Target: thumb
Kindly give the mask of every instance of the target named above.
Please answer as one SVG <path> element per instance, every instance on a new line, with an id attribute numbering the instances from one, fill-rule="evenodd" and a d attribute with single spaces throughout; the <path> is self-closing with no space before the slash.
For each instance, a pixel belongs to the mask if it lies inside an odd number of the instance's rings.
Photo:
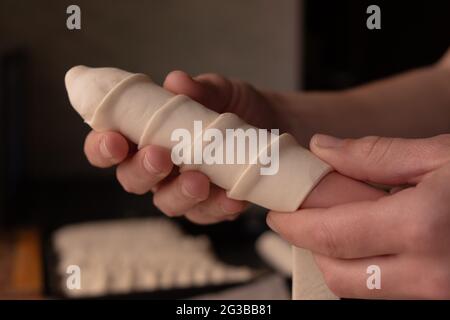
<path id="1" fill-rule="evenodd" d="M 194 78 L 182 71 L 172 71 L 167 76 L 164 82 L 164 88 L 176 94 L 182 94 L 188 96 L 192 99 L 217 112 L 222 113 L 229 103 L 233 94 L 233 86 L 230 80 L 219 75 L 215 74 L 203 74 Z"/>
<path id="2" fill-rule="evenodd" d="M 379 137 L 371 136 L 358 139 L 340 139 L 326 135 L 316 134 L 311 140 L 310 145 L 311 151 L 342 174 L 360 180 L 375 183 L 395 185 L 402 184 L 417 184 L 428 173 L 442 166 L 450 161 L 450 134 L 446 134 L 424 139 L 410 139 Z"/>

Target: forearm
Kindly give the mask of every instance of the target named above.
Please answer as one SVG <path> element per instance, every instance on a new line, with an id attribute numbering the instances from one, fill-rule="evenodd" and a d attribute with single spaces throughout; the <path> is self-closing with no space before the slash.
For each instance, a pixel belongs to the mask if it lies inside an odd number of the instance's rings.
<path id="1" fill-rule="evenodd" d="M 275 104 L 279 114 L 287 114 L 286 126 L 303 144 L 307 144 L 312 135 L 319 132 L 345 137 L 356 137 L 370 135 L 399 136 L 408 137 L 429 136 L 450 131 L 450 69 L 437 65 L 414 70 L 389 78 L 347 90 L 330 92 L 268 93 L 269 98 Z"/>

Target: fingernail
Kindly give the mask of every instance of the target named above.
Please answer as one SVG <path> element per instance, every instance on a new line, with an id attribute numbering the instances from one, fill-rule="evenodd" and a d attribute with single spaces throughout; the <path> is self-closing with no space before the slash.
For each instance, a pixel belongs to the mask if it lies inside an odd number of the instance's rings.
<path id="1" fill-rule="evenodd" d="M 271 229 L 275 232 L 278 232 L 277 229 L 276 225 L 274 224 L 270 215 L 271 214 L 267 215 L 266 222 L 270 229 Z"/>
<path id="2" fill-rule="evenodd" d="M 187 188 L 187 187 L 182 184 L 181 187 L 181 191 L 183 195 L 189 198 L 196 199 L 197 197 L 192 194 Z"/>
<path id="3" fill-rule="evenodd" d="M 150 160 L 150 156 L 148 152 L 146 153 L 145 153 L 143 161 L 144 168 L 151 174 L 155 175 L 159 175 L 163 172 L 161 170 L 157 168 L 154 164 L 152 164 Z"/>
<path id="4" fill-rule="evenodd" d="M 100 152 L 104 158 L 108 159 L 112 159 L 113 157 L 107 146 L 106 139 L 105 135 L 102 139 L 101 139 L 99 148 Z"/>
<path id="5" fill-rule="evenodd" d="M 223 212 L 228 215 L 236 215 L 236 211 L 235 208 L 230 206 L 225 203 L 221 203 L 223 204 L 220 204 L 220 207 Z"/>
<path id="6" fill-rule="evenodd" d="M 321 134 L 316 134 L 313 138 L 313 144 L 318 147 L 321 148 L 337 148 L 342 146 L 343 144 L 343 140 L 332 136 Z"/>

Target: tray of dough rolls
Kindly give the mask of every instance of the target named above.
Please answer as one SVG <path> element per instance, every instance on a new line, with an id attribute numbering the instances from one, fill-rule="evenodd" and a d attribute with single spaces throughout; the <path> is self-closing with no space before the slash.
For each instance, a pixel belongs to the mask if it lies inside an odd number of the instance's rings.
<path id="1" fill-rule="evenodd" d="M 50 275 L 51 291 L 54 296 L 69 298 L 139 297 L 160 299 L 165 298 L 188 298 L 195 295 L 218 291 L 251 282 L 267 272 L 264 268 L 226 262 L 219 258 L 209 237 L 204 234 L 189 234 L 178 224 L 169 219 L 152 217 L 90 222 L 70 225 L 62 227 L 53 232 L 50 239 L 51 249 L 50 265 L 47 271 Z"/>

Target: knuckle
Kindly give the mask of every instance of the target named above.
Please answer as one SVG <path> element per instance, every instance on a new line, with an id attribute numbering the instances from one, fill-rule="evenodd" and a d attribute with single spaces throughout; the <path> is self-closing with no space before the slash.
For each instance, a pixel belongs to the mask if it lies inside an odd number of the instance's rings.
<path id="1" fill-rule="evenodd" d="M 247 82 L 243 81 L 236 81 L 235 84 L 238 89 L 238 94 L 241 100 L 245 102 L 246 103 L 248 103 L 251 98 L 251 95 L 255 90 L 253 86 Z"/>
<path id="2" fill-rule="evenodd" d="M 195 171 L 187 171 L 178 176 L 176 184 L 176 192 L 178 196 L 185 202 L 195 204 L 206 200 L 209 198 L 210 186 L 210 182 L 207 176 L 199 172 Z"/>
<path id="3" fill-rule="evenodd" d="M 323 254 L 332 257 L 339 257 L 343 254 L 340 251 L 336 238 L 333 233 L 329 225 L 325 222 L 321 222 L 317 227 L 314 233 L 313 232 L 314 237 L 314 241 L 318 244 L 321 249 Z"/>
<path id="4" fill-rule="evenodd" d="M 382 163 L 386 157 L 389 152 L 394 141 L 394 138 L 389 138 L 373 136 L 363 138 L 359 141 L 360 143 L 359 148 L 361 155 L 362 159 L 369 165 L 376 165 Z"/>
<path id="5" fill-rule="evenodd" d="M 236 80 L 235 83 L 240 87 L 242 91 L 246 92 L 251 91 L 254 89 L 252 85 L 247 82 L 239 80 Z"/>
<path id="6" fill-rule="evenodd" d="M 225 77 L 219 74 L 215 73 L 207 73 L 203 75 L 205 76 L 204 77 L 211 81 L 211 82 L 220 84 L 224 83 L 228 81 Z"/>

